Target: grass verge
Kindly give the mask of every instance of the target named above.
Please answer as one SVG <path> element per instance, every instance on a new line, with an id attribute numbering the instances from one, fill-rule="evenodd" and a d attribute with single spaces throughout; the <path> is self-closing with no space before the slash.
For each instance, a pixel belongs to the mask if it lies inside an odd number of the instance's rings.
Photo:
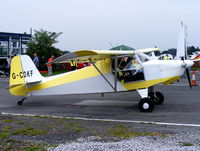
<path id="1" fill-rule="evenodd" d="M 45 130 L 41 129 L 36 129 L 31 126 L 30 126 L 23 128 L 14 130 L 11 134 L 14 135 L 33 135 L 31 136 L 36 135 L 42 135 L 46 134 Z"/>
<path id="2" fill-rule="evenodd" d="M 58 145 L 51 145 L 44 143 L 34 143 L 27 141 L 19 141 L 12 139 L 0 139 L 1 143 L 0 148 L 1 151 L 46 151 L 49 150 L 47 149 L 51 147 L 55 147 Z"/>
<path id="3" fill-rule="evenodd" d="M 63 129 L 66 130 L 70 130 L 76 132 L 90 131 L 88 129 L 76 123 L 69 123 L 65 125 Z"/>
<path id="4" fill-rule="evenodd" d="M 109 136 L 121 138 L 130 138 L 140 136 L 156 136 L 167 137 L 167 135 L 161 133 L 157 133 L 141 132 L 136 132 L 132 127 L 124 125 L 115 125 L 107 129 L 107 132 Z"/>
<path id="5" fill-rule="evenodd" d="M 181 146 L 193 146 L 193 144 L 189 142 L 183 142 L 182 141 Z"/>

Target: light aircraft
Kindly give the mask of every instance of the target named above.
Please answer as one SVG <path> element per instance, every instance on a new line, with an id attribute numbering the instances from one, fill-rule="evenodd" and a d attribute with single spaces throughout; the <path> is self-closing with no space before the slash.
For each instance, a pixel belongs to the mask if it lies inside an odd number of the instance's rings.
<path id="1" fill-rule="evenodd" d="M 190 59 L 196 61 L 200 61 L 200 51 L 196 51 L 198 52 L 194 52 L 191 56 Z"/>
<path id="2" fill-rule="evenodd" d="M 155 51 L 153 51 L 146 54 L 151 58 L 149 59 L 154 60 L 152 59 L 160 60 L 164 60 L 165 56 L 167 56 L 169 60 L 173 60 L 174 59 L 172 55 L 170 54 L 166 54 L 156 55 Z M 159 51 L 159 50 L 158 49 L 158 51 Z"/>
<path id="3" fill-rule="evenodd" d="M 139 109 L 143 112 L 151 112 L 154 108 L 154 104 L 162 104 L 164 100 L 164 97 L 162 93 L 154 90 L 153 86 L 162 83 L 166 85 L 175 81 L 181 77 L 185 70 L 193 65 L 193 61 L 189 60 L 150 60 L 143 52 L 153 51 L 158 48 L 151 48 L 147 49 L 130 51 L 92 50 L 80 50 L 62 56 L 49 63 L 72 61 L 91 62 L 92 65 L 81 69 L 49 77 L 43 77 L 39 72 L 29 56 L 26 55 L 16 56 L 12 59 L 11 66 L 9 90 L 12 95 L 30 96 L 53 95 L 79 94 L 98 93 L 104 93 L 130 91 L 137 90 L 142 99 L 139 102 Z M 18 101 L 18 105 L 22 104 L 26 97 L 25 96 L 22 100 Z M 136 66 L 133 66 L 133 61 Z"/>

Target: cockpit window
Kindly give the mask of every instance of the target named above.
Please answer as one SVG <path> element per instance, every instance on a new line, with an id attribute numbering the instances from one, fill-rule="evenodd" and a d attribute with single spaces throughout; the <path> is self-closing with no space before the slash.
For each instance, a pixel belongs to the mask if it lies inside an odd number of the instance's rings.
<path id="1" fill-rule="evenodd" d="M 141 61 L 140 58 L 142 56 L 135 56 L 135 55 L 131 57 L 130 56 L 128 57 L 122 57 L 118 58 L 118 64 L 117 68 L 118 80 L 123 83 L 126 82 L 136 81 L 140 80 L 144 80 L 143 68 L 142 67 L 141 63 L 147 59 L 143 57 Z M 112 66 L 113 68 L 113 65 Z"/>

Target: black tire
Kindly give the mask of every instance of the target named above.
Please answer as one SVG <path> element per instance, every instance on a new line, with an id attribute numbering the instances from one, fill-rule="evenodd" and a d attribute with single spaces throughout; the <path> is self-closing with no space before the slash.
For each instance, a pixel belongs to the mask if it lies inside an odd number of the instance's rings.
<path id="1" fill-rule="evenodd" d="M 149 92 L 148 95 L 152 100 L 154 100 L 154 96 L 155 98 L 154 94 L 155 96 L 154 92 Z"/>
<path id="2" fill-rule="evenodd" d="M 155 94 L 156 99 L 154 99 L 155 104 L 161 105 L 164 101 L 164 95 L 160 92 L 156 91 Z"/>
<path id="3" fill-rule="evenodd" d="M 18 105 L 22 105 L 23 101 L 18 101 L 17 103 Z"/>
<path id="4" fill-rule="evenodd" d="M 17 102 L 18 105 L 22 105 L 26 98 L 21 99 L 23 100 Z"/>
<path id="5" fill-rule="evenodd" d="M 152 99 L 150 98 L 144 98 L 140 100 L 139 103 L 139 108 L 141 112 L 152 112 L 154 108 L 154 103 Z"/>
<path id="6" fill-rule="evenodd" d="M 153 100 L 156 105 L 161 105 L 164 101 L 164 96 L 161 92 L 157 91 L 155 93 L 153 92 L 149 92 L 149 94 L 148 94 L 151 99 Z"/>

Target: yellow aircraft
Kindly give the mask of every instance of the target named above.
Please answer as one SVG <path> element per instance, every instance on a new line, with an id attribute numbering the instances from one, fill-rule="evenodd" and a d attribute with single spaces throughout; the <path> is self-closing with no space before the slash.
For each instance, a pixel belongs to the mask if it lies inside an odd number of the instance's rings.
<path id="1" fill-rule="evenodd" d="M 166 85 L 179 79 L 186 69 L 187 76 L 189 73 L 187 68 L 193 66 L 193 61 L 189 60 L 150 60 L 148 56 L 143 53 L 156 50 L 158 48 L 151 48 L 147 49 L 124 51 L 119 50 L 115 51 L 105 50 L 80 50 L 62 56 L 49 63 L 54 63 L 71 61 L 90 62 L 93 64 L 81 69 L 49 77 L 43 77 L 39 72 L 29 56 L 25 55 L 17 56 L 12 59 L 11 66 L 9 90 L 12 95 L 30 96 L 53 95 L 79 94 L 120 92 L 137 90 L 142 99 L 139 102 L 139 109 L 143 112 L 151 112 L 154 108 L 154 104 L 162 104 L 164 100 L 164 96 L 159 91 L 154 91 L 153 86 L 162 83 Z M 22 100 L 18 101 L 18 105 L 22 104 L 26 97 L 25 96 Z"/>

